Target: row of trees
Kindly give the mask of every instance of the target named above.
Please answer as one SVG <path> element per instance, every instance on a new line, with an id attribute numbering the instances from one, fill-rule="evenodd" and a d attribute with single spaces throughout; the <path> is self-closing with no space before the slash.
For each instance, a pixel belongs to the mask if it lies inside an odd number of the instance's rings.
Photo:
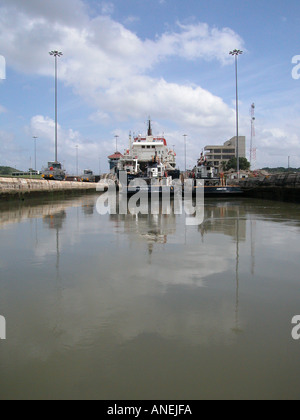
<path id="1" fill-rule="evenodd" d="M 292 168 L 278 167 L 274 168 L 264 167 L 262 169 L 272 174 L 282 173 L 293 172 L 300 172 L 300 168 Z"/>

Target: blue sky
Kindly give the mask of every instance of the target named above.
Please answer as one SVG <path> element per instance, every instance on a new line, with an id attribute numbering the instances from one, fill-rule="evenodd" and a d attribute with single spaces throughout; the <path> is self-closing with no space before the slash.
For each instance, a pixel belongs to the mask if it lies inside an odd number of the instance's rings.
<path id="1" fill-rule="evenodd" d="M 76 145 L 79 146 L 79 169 L 90 168 L 98 172 L 100 163 L 102 172 L 108 171 L 107 156 L 114 151 L 114 136 L 119 135 L 119 149 L 127 148 L 129 131 L 145 133 L 147 116 L 153 118 L 154 134 L 164 133 L 170 146 L 175 145 L 179 166 L 183 167 L 183 135 L 188 134 L 188 165 L 192 168 L 205 145 L 222 143 L 235 135 L 235 86 L 234 59 L 228 54 L 231 49 L 240 48 L 245 52 L 239 59 L 240 134 L 246 135 L 248 156 L 250 145 L 250 106 L 254 102 L 256 107 L 255 144 L 257 151 L 257 167 L 270 166 L 288 166 L 288 155 L 292 166 L 300 167 L 300 79 L 292 78 L 292 58 L 300 54 L 300 2 L 295 0 L 282 1 L 260 0 L 244 1 L 230 0 L 119 0 L 105 1 L 93 0 L 2 0 L 0 7 L 0 54 L 6 59 L 6 79 L 0 81 L 0 165 L 15 166 L 20 169 L 27 169 L 34 160 L 33 136 L 38 136 L 38 169 L 54 157 L 54 59 L 47 53 L 56 48 L 65 54 L 58 62 L 59 76 L 59 157 L 71 174 L 76 168 Z"/>

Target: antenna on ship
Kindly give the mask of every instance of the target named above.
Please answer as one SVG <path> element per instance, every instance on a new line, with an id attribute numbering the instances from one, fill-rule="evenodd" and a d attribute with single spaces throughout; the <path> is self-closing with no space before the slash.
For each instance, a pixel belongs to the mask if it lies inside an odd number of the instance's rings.
<path id="1" fill-rule="evenodd" d="M 250 167 L 253 171 L 255 169 L 256 165 L 256 156 L 255 137 L 255 128 L 254 124 L 255 120 L 255 106 L 254 102 L 251 106 L 250 110 L 251 120 L 251 133 L 250 152 Z"/>
<path id="2" fill-rule="evenodd" d="M 130 130 L 129 135 L 129 152 L 131 156 L 132 144 L 132 134 Z"/>
<path id="3" fill-rule="evenodd" d="M 148 124 L 148 136 L 152 136 L 153 135 L 152 132 L 151 121 L 151 117 L 149 117 Z"/>

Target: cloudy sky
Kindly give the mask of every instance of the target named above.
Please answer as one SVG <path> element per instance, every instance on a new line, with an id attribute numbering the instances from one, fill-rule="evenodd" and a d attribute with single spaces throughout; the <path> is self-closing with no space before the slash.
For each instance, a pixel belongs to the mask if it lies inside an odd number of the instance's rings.
<path id="1" fill-rule="evenodd" d="M 226 0 L 116 0 L 0 0 L 0 130 L 0 164 L 25 169 L 34 165 L 34 145 L 33 136 L 37 136 L 37 164 L 39 169 L 49 160 L 54 159 L 54 58 L 49 55 L 50 50 L 59 50 L 64 54 L 58 63 L 59 123 L 59 159 L 70 173 L 76 169 L 76 144 L 79 148 L 79 168 L 107 172 L 107 156 L 115 150 L 115 135 L 119 135 L 118 146 L 121 152 L 127 147 L 129 132 L 145 134 L 147 118 L 151 115 L 155 135 L 164 133 L 170 146 L 174 145 L 178 156 L 178 165 L 183 169 L 184 133 L 188 136 L 188 165 L 193 166 L 202 149 L 208 144 L 220 144 L 235 135 L 235 76 L 234 59 L 228 54 L 231 49 L 240 48 L 245 52 L 239 59 L 239 84 L 240 134 L 246 136 L 249 159 L 251 125 L 250 106 L 255 102 L 255 145 L 257 149 L 257 167 L 270 166 L 287 166 L 289 155 L 291 166 L 300 167 L 300 65 L 300 0 L 256 0 L 248 1 Z"/>

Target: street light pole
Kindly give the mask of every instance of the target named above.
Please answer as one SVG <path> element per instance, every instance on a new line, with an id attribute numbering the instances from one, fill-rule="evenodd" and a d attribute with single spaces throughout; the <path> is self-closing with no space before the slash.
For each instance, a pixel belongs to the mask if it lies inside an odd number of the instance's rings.
<path id="1" fill-rule="evenodd" d="M 58 127 L 57 108 L 57 58 L 62 56 L 63 54 L 62 52 L 56 51 L 52 51 L 48 54 L 55 57 L 55 162 L 58 162 L 58 148 L 57 144 L 58 132 Z"/>
<path id="2" fill-rule="evenodd" d="M 118 140 L 119 136 L 117 135 L 115 136 L 116 142 L 116 153 L 118 150 Z"/>
<path id="3" fill-rule="evenodd" d="M 35 162 L 35 172 L 37 172 L 37 160 L 36 145 L 36 141 L 38 138 L 37 136 L 33 136 L 34 142 L 34 146 Z"/>
<path id="4" fill-rule="evenodd" d="M 236 49 L 232 51 L 231 50 L 229 54 L 235 57 L 235 65 L 236 85 L 236 148 L 237 168 L 237 174 L 238 180 L 240 177 L 240 172 L 239 151 L 239 119 L 238 98 L 238 72 L 237 59 L 238 55 L 244 54 L 243 53 L 243 51 Z"/>
<path id="5" fill-rule="evenodd" d="M 75 148 L 76 146 L 76 174 L 77 178 L 79 174 L 78 172 L 79 172 L 78 156 L 78 147 L 80 146 L 76 145 Z"/>
<path id="6" fill-rule="evenodd" d="M 184 137 L 184 145 L 185 153 L 184 151 L 185 157 L 185 175 L 186 177 L 187 167 L 187 159 L 186 155 L 187 157 L 187 153 L 186 140 L 187 136 L 186 134 L 182 137 Z"/>

